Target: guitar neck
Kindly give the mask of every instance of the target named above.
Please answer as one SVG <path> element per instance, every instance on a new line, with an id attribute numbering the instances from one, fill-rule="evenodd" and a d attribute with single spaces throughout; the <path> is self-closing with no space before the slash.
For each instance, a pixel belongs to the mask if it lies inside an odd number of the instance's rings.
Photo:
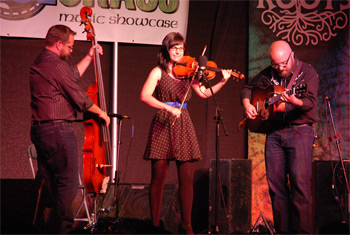
<path id="1" fill-rule="evenodd" d="M 268 105 L 271 105 L 277 103 L 280 99 L 281 101 L 281 94 L 276 94 L 276 95 L 270 98 L 269 99 L 267 102 Z M 295 94 L 295 90 L 294 88 L 292 89 L 288 91 L 287 90 L 287 94 L 288 96 L 293 95 Z"/>

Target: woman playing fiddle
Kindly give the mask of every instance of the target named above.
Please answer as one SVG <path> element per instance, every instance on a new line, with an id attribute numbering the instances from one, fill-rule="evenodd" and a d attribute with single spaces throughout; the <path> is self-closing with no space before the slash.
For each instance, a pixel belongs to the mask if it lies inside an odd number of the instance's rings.
<path id="1" fill-rule="evenodd" d="M 182 221 L 179 228 L 188 234 L 193 234 L 191 222 L 191 214 L 193 198 L 193 186 L 194 164 L 197 161 L 202 159 L 194 127 L 187 109 L 187 103 L 191 97 L 191 88 L 186 96 L 187 87 L 192 84 L 192 88 L 199 97 L 203 98 L 207 98 L 212 96 L 210 89 L 206 88 L 200 84 L 198 80 L 183 79 L 179 80 L 173 70 L 174 63 L 182 61 L 186 47 L 185 41 L 181 34 L 173 32 L 167 35 L 163 40 L 158 56 L 158 63 L 156 67 L 152 69 L 142 89 L 140 97 L 141 101 L 154 108 L 158 109 L 151 124 L 148 140 L 144 156 L 144 160 L 151 160 L 150 206 L 153 225 L 159 227 L 160 212 L 162 201 L 163 189 L 170 161 L 175 160 L 177 168 L 179 185 L 179 193 L 181 208 Z M 212 87 L 213 93 L 217 93 L 229 79 L 231 75 L 232 70 L 222 70 L 223 79 Z M 185 100 L 183 106 L 179 109 L 184 98 Z"/>

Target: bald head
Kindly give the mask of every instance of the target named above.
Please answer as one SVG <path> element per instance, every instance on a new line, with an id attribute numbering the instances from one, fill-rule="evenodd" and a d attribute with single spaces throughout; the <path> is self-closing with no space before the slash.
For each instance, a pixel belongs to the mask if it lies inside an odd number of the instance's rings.
<path id="1" fill-rule="evenodd" d="M 270 47 L 269 51 L 271 62 L 271 67 L 275 69 L 278 73 L 280 77 L 286 77 L 290 76 L 293 67 L 295 62 L 294 57 L 294 53 L 288 43 L 284 41 L 280 40 L 272 43 Z"/>
<path id="2" fill-rule="evenodd" d="M 291 48 L 287 42 L 280 40 L 272 43 L 270 47 L 269 52 L 272 63 L 274 63 L 278 64 L 286 60 L 292 51 Z"/>

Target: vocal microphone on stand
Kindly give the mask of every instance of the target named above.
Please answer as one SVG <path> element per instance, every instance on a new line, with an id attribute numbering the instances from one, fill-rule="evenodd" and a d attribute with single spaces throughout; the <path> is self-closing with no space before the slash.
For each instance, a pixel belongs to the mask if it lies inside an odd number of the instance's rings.
<path id="1" fill-rule="evenodd" d="M 113 113 L 108 113 L 108 116 L 113 117 L 115 117 L 122 120 L 123 119 L 130 119 L 130 117 L 126 115 L 117 114 Z"/>
<path id="2" fill-rule="evenodd" d="M 132 121 L 130 116 L 120 114 L 110 113 L 109 111 L 108 116 L 113 117 L 115 117 L 119 119 L 120 120 L 126 119 L 130 119 Z M 132 131 L 131 138 L 135 137 L 134 136 L 134 126 L 132 123 Z"/>
<path id="3" fill-rule="evenodd" d="M 207 61 L 207 57 L 205 56 L 200 56 L 198 60 L 198 72 L 197 70 L 196 78 L 198 79 L 199 83 L 201 83 L 203 79 L 204 72 L 206 69 Z"/>

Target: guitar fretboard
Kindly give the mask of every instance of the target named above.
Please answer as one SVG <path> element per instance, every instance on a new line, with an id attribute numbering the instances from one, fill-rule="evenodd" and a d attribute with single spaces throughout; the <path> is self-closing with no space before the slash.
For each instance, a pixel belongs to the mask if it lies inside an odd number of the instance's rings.
<path id="1" fill-rule="evenodd" d="M 288 96 L 298 94 L 296 93 L 301 93 L 306 92 L 308 88 L 307 84 L 303 84 L 305 85 L 301 85 L 297 87 L 292 88 L 291 90 L 287 91 L 287 94 Z M 268 99 L 267 104 L 267 105 L 271 105 L 277 102 L 281 99 L 281 94 L 277 94 L 272 97 Z"/>

